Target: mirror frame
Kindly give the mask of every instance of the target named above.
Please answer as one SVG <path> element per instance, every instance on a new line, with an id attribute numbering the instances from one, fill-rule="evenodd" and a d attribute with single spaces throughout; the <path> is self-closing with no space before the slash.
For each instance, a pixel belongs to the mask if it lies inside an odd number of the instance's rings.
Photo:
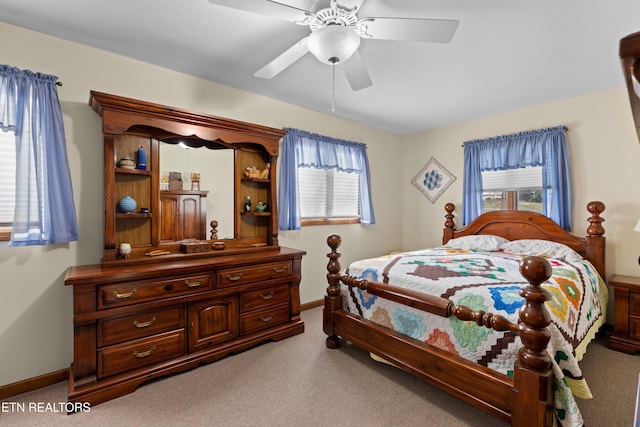
<path id="1" fill-rule="evenodd" d="M 132 245 L 131 259 L 121 259 L 118 253 L 116 237 L 117 210 L 108 207 L 116 207 L 115 184 L 116 167 L 114 161 L 116 136 L 123 134 L 142 135 L 150 139 L 150 152 L 147 160 L 152 165 L 148 173 L 151 177 L 151 208 L 158 211 L 160 186 L 159 155 L 159 141 L 171 137 L 191 138 L 234 149 L 234 239 L 225 241 L 228 248 L 238 251 L 255 250 L 278 247 L 278 231 L 276 185 L 277 160 L 280 140 L 286 134 L 285 130 L 190 111 L 95 91 L 90 91 L 89 106 L 102 117 L 102 130 L 104 142 L 105 213 L 103 262 L 143 262 L 151 258 L 144 255 L 158 248 L 171 253 L 167 257 L 188 256 L 179 250 L 180 245 L 158 244 L 159 233 L 151 231 L 152 244 Z M 243 215 L 242 204 L 244 197 L 241 188 L 248 186 L 257 185 L 262 187 L 261 194 L 266 194 L 272 211 L 263 216 L 257 214 Z M 244 169 L 257 161 L 262 164 L 271 163 L 271 178 L 257 184 L 243 177 Z M 259 226 L 259 236 L 245 222 L 258 221 L 266 226 Z M 195 254 L 202 256 L 220 255 L 231 251 L 213 251 L 206 254 Z M 158 226 L 153 224 L 152 229 L 157 230 Z"/>

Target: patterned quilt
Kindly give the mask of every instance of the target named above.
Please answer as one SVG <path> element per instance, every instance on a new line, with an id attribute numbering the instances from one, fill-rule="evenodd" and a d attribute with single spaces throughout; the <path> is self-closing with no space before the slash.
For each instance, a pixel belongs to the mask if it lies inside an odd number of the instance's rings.
<path id="1" fill-rule="evenodd" d="M 524 256 L 505 253 L 439 248 L 383 256 L 351 263 L 346 272 L 351 276 L 396 285 L 442 297 L 477 310 L 483 310 L 504 316 L 514 323 L 518 323 L 518 311 L 525 300 L 518 293 L 520 288 L 528 284 L 519 272 L 519 262 Z M 563 425 L 583 425 L 582 419 L 573 395 L 583 398 L 592 398 L 578 365 L 589 343 L 605 320 L 607 293 L 606 286 L 593 266 L 585 260 L 571 262 L 549 258 L 554 274 L 543 286 L 549 297 L 546 306 L 552 318 L 551 337 L 548 349 L 553 362 L 554 380 L 554 397 L 558 421 Z M 519 337 L 513 332 L 497 332 L 470 322 L 461 321 L 454 317 L 444 318 L 370 295 L 359 289 L 342 288 L 345 309 L 397 331 L 512 377 L 518 349 L 522 346 Z"/>

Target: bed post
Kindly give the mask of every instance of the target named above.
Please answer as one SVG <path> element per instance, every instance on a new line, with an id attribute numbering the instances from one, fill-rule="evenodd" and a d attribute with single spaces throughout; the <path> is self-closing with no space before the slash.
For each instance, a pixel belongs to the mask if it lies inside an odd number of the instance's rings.
<path id="1" fill-rule="evenodd" d="M 602 278 L 605 278 L 605 239 L 604 235 L 605 231 L 601 223 L 605 220 L 599 216 L 605 209 L 604 203 L 597 201 L 593 201 L 587 204 L 587 210 L 592 214 L 587 220 L 590 224 L 587 229 L 586 246 L 585 250 L 586 256 L 593 264 L 600 274 Z"/>
<path id="2" fill-rule="evenodd" d="M 550 316 L 544 304 L 547 297 L 540 285 L 550 278 L 552 273 L 551 265 L 543 257 L 530 256 L 523 259 L 520 263 L 520 271 L 523 277 L 529 282 L 529 286 L 522 288 L 519 293 L 526 300 L 519 313 L 518 330 L 523 346 L 519 351 L 517 360 L 514 369 L 514 378 L 511 426 L 552 426 L 553 418 L 552 371 L 550 358 L 546 350 L 550 337 L 550 333 L 547 327 L 551 322 Z"/>
<path id="3" fill-rule="evenodd" d="M 339 338 L 334 331 L 334 315 L 335 311 L 342 308 L 342 303 L 340 291 L 340 274 L 341 267 L 339 261 L 340 253 L 337 252 L 337 249 L 341 243 L 341 237 L 335 233 L 327 237 L 327 243 L 331 249 L 331 252 L 327 254 L 329 261 L 327 265 L 327 282 L 328 280 L 327 294 L 324 299 L 323 322 L 323 331 L 327 334 L 326 345 L 329 348 L 335 349 L 340 347 L 340 342 Z"/>
<path id="4" fill-rule="evenodd" d="M 445 224 L 445 228 L 443 234 L 443 240 L 442 244 L 446 244 L 449 240 L 453 238 L 455 229 L 455 227 L 453 211 L 455 210 L 455 205 L 452 203 L 447 203 L 445 206 L 445 210 L 447 213 L 445 216 L 446 219 Z"/>

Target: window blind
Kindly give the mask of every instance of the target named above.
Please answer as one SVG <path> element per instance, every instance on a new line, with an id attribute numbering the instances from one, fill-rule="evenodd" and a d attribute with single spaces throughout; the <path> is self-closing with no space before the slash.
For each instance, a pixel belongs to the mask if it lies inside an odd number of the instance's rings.
<path id="1" fill-rule="evenodd" d="M 529 189 L 542 188 L 542 166 L 530 167 L 503 170 L 489 171 L 482 171 L 482 178 L 483 191 L 505 191 Z"/>
<path id="2" fill-rule="evenodd" d="M 300 210 L 302 218 L 325 218 L 348 217 L 359 217 L 359 174 L 342 172 L 334 169 L 322 169 L 306 167 L 300 167 L 298 173 Z"/>
<path id="3" fill-rule="evenodd" d="M 16 166 L 15 137 L 13 132 L 5 132 L 0 130 L 0 226 L 12 226 L 15 207 L 15 188 Z"/>

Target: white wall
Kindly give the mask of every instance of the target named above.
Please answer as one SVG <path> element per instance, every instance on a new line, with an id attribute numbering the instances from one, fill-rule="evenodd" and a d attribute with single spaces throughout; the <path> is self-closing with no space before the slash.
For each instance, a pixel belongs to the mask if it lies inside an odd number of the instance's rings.
<path id="1" fill-rule="evenodd" d="M 371 169 L 378 172 L 372 178 L 373 200 L 378 224 L 370 226 L 351 225 L 307 227 L 301 231 L 281 233 L 280 244 L 308 251 L 302 267 L 301 299 L 303 303 L 322 299 L 326 286 L 326 236 L 337 231 L 343 236 L 344 248 L 350 254 L 346 261 L 400 248 L 401 229 L 397 214 L 401 203 L 400 194 L 395 190 L 400 186 L 398 136 L 342 120 L 328 114 L 322 114 L 98 50 L 9 25 L 0 22 L 0 48 L 2 63 L 58 76 L 64 85 L 58 90 L 63 112 L 71 172 L 80 233 L 80 241 L 43 247 L 15 248 L 0 243 L 0 362 L 0 386 L 65 368 L 72 362 L 72 293 L 62 284 L 67 266 L 100 263 L 103 243 L 103 196 L 101 119 L 88 105 L 90 89 L 278 128 L 291 127 L 367 144 Z"/>

